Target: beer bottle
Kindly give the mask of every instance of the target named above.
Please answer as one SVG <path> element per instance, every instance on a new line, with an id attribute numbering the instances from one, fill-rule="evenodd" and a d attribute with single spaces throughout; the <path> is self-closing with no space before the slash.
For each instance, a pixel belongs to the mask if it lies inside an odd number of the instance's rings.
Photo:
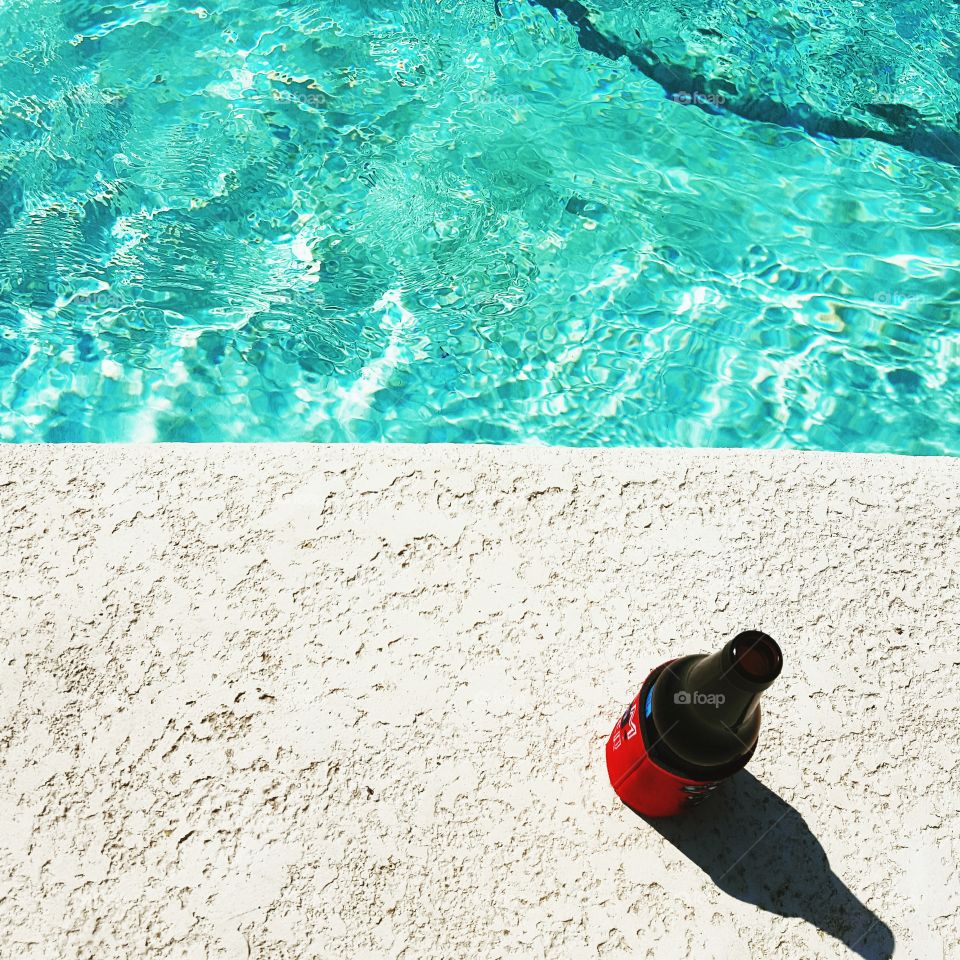
<path id="1" fill-rule="evenodd" d="M 773 639 L 760 631 L 744 631 L 733 638 L 717 653 L 690 655 L 659 665 L 647 678 L 638 695 L 617 722 L 605 747 L 608 771 L 614 791 L 628 807 L 647 817 L 671 816 L 706 798 L 723 780 L 744 767 L 756 749 L 760 724 L 759 698 L 782 671 L 782 652 Z"/>

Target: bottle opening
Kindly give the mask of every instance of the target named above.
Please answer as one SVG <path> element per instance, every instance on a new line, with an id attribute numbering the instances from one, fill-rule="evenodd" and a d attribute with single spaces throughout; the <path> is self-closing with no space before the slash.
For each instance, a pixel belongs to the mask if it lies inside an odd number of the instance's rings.
<path id="1" fill-rule="evenodd" d="M 744 678 L 756 683 L 770 683 L 780 674 L 783 662 L 782 653 L 774 640 L 760 631 L 747 631 L 737 636 L 732 643 L 731 653 L 734 665 Z"/>

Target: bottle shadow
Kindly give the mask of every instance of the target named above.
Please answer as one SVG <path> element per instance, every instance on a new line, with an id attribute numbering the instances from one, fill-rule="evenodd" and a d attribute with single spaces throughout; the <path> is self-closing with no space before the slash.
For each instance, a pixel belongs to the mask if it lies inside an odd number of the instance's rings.
<path id="1" fill-rule="evenodd" d="M 711 796 L 709 800 L 673 819 L 642 818 L 669 842 L 704 871 L 727 894 L 781 916 L 802 918 L 836 939 L 865 960 L 891 960 L 895 941 L 891 929 L 858 899 L 831 870 L 827 856 L 800 813 L 746 771 L 740 771 Z"/>

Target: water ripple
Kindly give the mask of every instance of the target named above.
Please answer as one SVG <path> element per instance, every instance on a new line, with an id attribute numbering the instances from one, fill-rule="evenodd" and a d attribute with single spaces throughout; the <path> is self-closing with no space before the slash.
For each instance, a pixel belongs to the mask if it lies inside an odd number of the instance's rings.
<path id="1" fill-rule="evenodd" d="M 571 20 L 525 0 L 412 0 L 350 4 L 296 0 L 273 6 L 238 0 L 187 9 L 162 0 L 111 5 L 90 0 L 9 0 L 0 41 L 0 440 L 358 440 L 788 447 L 960 454 L 960 265 L 956 259 L 960 171 L 938 160 L 930 131 L 957 130 L 959 7 L 932 16 L 917 0 L 868 0 L 855 13 L 806 3 L 760 5 L 749 18 L 722 4 L 596 0 L 589 11 L 596 28 L 714 85 L 679 97 L 628 59 L 586 47 Z M 814 137 L 807 128 L 761 123 L 695 96 L 733 90 L 891 135 L 877 139 Z"/>

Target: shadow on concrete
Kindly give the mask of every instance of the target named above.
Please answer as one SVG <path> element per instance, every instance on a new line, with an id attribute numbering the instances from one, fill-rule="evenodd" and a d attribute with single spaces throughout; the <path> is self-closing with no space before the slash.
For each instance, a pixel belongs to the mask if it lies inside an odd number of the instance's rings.
<path id="1" fill-rule="evenodd" d="M 858 899 L 832 871 L 823 848 L 800 814 L 746 771 L 739 772 L 704 803 L 672 819 L 641 818 L 712 878 L 720 889 L 738 899 L 782 916 L 802 918 L 836 939 L 865 960 L 890 960 L 895 941 L 890 928 Z"/>

